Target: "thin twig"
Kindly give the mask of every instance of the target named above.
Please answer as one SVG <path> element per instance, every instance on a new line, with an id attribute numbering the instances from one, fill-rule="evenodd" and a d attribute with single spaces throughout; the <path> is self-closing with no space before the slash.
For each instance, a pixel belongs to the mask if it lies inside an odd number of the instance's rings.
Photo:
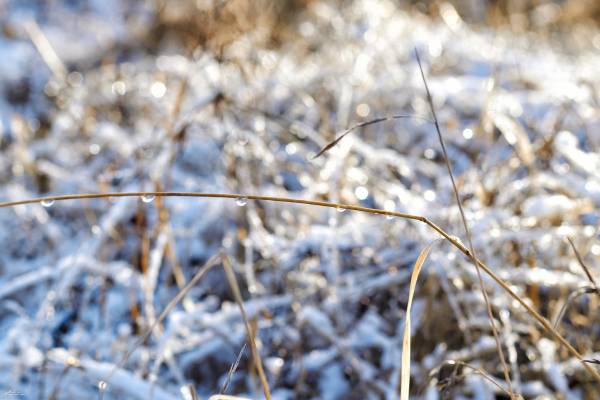
<path id="1" fill-rule="evenodd" d="M 589 294 L 593 293 L 598 294 L 598 289 L 591 287 L 582 287 L 570 293 L 565 301 L 556 317 L 553 325 L 555 329 L 557 329 L 563 318 L 566 311 L 571 304 L 575 300 L 579 297 L 585 294 Z"/>
<path id="2" fill-rule="evenodd" d="M 431 123 L 434 122 L 426 118 L 417 116 L 409 115 L 395 115 L 391 116 L 382 117 L 360 123 L 353 126 L 349 128 L 345 131 L 338 137 L 324 146 L 312 159 L 316 159 L 335 146 L 346 136 L 353 131 L 360 128 L 371 125 L 386 121 L 392 120 L 403 119 L 421 119 Z"/>
<path id="3" fill-rule="evenodd" d="M 587 277 L 591 283 L 592 287 L 583 287 L 576 290 L 570 293 L 561 308 L 555 319 L 554 324 L 554 328 L 558 329 L 558 327 L 562 320 L 566 311 L 571 304 L 579 297 L 585 294 L 593 294 L 600 295 L 600 291 L 589 269 L 584 262 L 579 252 L 575 246 L 571 238 L 567 237 L 566 239 L 572 248 L 575 255 L 577 259 L 579 264 L 583 270 Z"/>
<path id="4" fill-rule="evenodd" d="M 30 20 L 23 25 L 32 42 L 44 60 L 48 67 L 57 78 L 64 79 L 67 74 L 67 70 L 55 51 L 51 44 L 35 20 Z"/>
<path id="5" fill-rule="evenodd" d="M 236 194 L 216 193 L 182 192 L 172 192 L 146 191 L 144 192 L 125 192 L 103 193 L 72 194 L 34 198 L 23 200 L 0 202 L 0 208 L 8 207 L 52 201 L 76 200 L 100 198 L 135 197 L 140 197 L 144 196 L 153 197 L 187 197 L 210 198 L 222 198 L 235 199 L 244 198 L 250 200 L 268 201 L 309 205 L 334 208 L 340 208 L 388 216 L 392 216 L 424 222 L 425 218 L 421 216 L 403 213 L 381 210 L 364 207 L 327 202 L 292 198 L 268 196 Z"/>
<path id="6" fill-rule="evenodd" d="M 511 394 L 511 398 L 515 398 L 513 391 L 509 370 L 502 347 L 497 327 L 495 322 L 491 305 L 482 277 L 477 261 L 475 250 L 472 241 L 472 236 L 466 218 L 458 190 L 455 181 L 447 152 L 432 98 L 417 49 L 415 47 L 415 53 L 419 68 L 426 92 L 427 100 L 429 104 L 435 127 L 444 157 L 445 162 L 451 181 L 454 193 L 469 244 L 470 256 L 476 267 L 477 275 L 481 291 L 483 295 L 490 323 L 495 340 L 497 349 L 502 366 L 505 378 L 508 384 L 509 390 Z"/>
<path id="7" fill-rule="evenodd" d="M 247 315 L 243 305 L 243 301 L 239 287 L 233 271 L 233 267 L 229 258 L 225 252 L 221 252 L 221 258 L 226 274 L 227 279 L 234 296 L 234 298 L 239 307 L 244 323 L 256 369 L 260 378 L 266 400 L 270 400 L 271 394 L 256 343 L 256 339 L 252 329 L 251 329 Z"/>
<path id="8" fill-rule="evenodd" d="M 251 200 L 268 201 L 292 204 L 298 204 L 349 210 L 377 215 L 391 216 L 406 219 L 418 221 L 425 224 L 442 236 L 456 248 L 466 256 L 471 257 L 471 251 L 462 244 L 455 236 L 451 235 L 426 217 L 422 216 L 339 203 L 279 197 L 236 194 L 188 192 L 117 192 L 115 193 L 101 193 L 73 194 L 43 197 L 13 201 L 0 202 L 0 208 L 44 202 L 53 200 L 58 201 L 100 198 L 133 197 L 149 196 L 172 197 L 216 198 L 229 199 L 245 198 Z M 516 301 L 543 327 L 546 332 L 563 345 L 575 357 L 579 360 L 587 371 L 600 383 L 600 374 L 586 363 L 582 355 L 553 327 L 551 323 L 524 300 L 502 279 L 488 266 L 475 257 L 476 265 L 493 279 L 498 285 Z"/>
<path id="9" fill-rule="evenodd" d="M 181 388 L 181 393 L 184 400 L 199 400 L 198 395 L 193 384 L 187 384 Z"/>
<path id="10" fill-rule="evenodd" d="M 215 266 L 220 258 L 220 254 L 218 254 L 211 257 L 197 273 L 177 294 L 167 305 L 159 316 L 152 324 L 124 354 L 120 362 L 116 364 L 104 380 L 100 386 L 106 387 L 115 372 L 125 365 L 135 350 L 145 342 L 159 324 L 163 321 L 176 305 L 189 291 L 193 287 L 197 284 L 200 280 L 211 268 Z M 101 389 L 100 398 L 102 399 L 103 392 Z"/>
<path id="11" fill-rule="evenodd" d="M 596 291 L 596 292 L 600 292 L 596 283 L 589 269 L 584 262 L 579 252 L 575 246 L 571 238 L 567 236 L 567 239 L 573 250 L 577 259 L 579 264 L 588 278 L 592 285 Z"/>
<path id="12" fill-rule="evenodd" d="M 501 391 L 505 393 L 510 396 L 512 396 L 508 389 L 504 387 L 495 379 L 485 371 L 479 367 L 470 364 L 463 361 L 457 360 L 446 360 L 431 372 L 439 371 L 444 365 L 453 365 L 465 367 L 470 369 L 476 373 L 480 375 L 491 383 L 495 386 Z"/>
<path id="13" fill-rule="evenodd" d="M 243 342 L 243 345 L 239 352 L 237 357 L 235 361 L 231 366 L 228 372 L 227 377 L 221 388 L 220 393 L 220 394 L 224 394 L 227 390 L 233 375 L 237 369 L 239 365 L 242 356 L 246 348 L 247 344 Z"/>

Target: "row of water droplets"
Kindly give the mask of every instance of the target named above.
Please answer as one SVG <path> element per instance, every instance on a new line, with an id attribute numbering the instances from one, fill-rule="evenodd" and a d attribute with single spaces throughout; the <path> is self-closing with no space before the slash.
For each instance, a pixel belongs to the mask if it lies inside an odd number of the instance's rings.
<path id="1" fill-rule="evenodd" d="M 145 194 L 140 196 L 140 199 L 145 203 L 150 203 L 157 197 L 152 194 Z M 240 207 L 246 206 L 248 202 L 248 197 L 237 197 L 236 200 L 236 205 Z M 49 208 L 55 203 L 55 199 L 44 199 L 40 202 L 43 207 Z M 386 215 L 386 219 L 390 220 L 396 218 L 391 212 Z M 337 207 L 336 210 L 340 213 L 346 212 L 346 208 L 341 207 Z"/>

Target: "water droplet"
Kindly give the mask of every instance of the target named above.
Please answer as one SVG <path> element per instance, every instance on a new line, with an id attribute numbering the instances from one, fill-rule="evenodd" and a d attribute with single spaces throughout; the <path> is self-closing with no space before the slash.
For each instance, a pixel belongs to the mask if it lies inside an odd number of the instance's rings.
<path id="1" fill-rule="evenodd" d="M 150 91 L 153 97 L 157 98 L 162 98 L 166 93 L 167 89 L 164 83 L 163 83 L 159 81 L 155 81 L 151 86 Z"/>
<path id="2" fill-rule="evenodd" d="M 369 194 L 369 192 L 367 188 L 363 186 L 358 186 L 355 190 L 355 196 L 356 196 L 358 200 L 364 200 L 368 198 Z"/>
<path id="3" fill-rule="evenodd" d="M 450 235 L 450 238 L 454 241 L 458 243 L 464 247 L 466 247 L 462 241 L 458 236 Z"/>
<path id="4" fill-rule="evenodd" d="M 265 365 L 266 367 L 272 374 L 277 375 L 281 372 L 282 368 L 284 365 L 284 361 L 282 358 L 278 357 L 270 357 L 266 359 L 265 360 Z"/>
<path id="5" fill-rule="evenodd" d="M 126 94 L 127 90 L 127 87 L 124 81 L 115 81 L 111 86 L 111 90 L 113 94 L 122 96 Z"/>
<path id="6" fill-rule="evenodd" d="M 290 143 L 285 146 L 285 150 L 287 154 L 292 155 L 296 154 L 298 150 L 298 146 L 294 143 Z"/>
<path id="7" fill-rule="evenodd" d="M 356 108 L 356 114 L 360 117 L 364 118 L 368 116 L 370 112 L 370 108 L 368 104 L 364 103 L 360 103 Z"/>
<path id="8" fill-rule="evenodd" d="M 67 365 L 74 367 L 78 365 L 78 362 L 76 358 L 72 356 L 69 356 L 67 359 Z"/>
<path id="9" fill-rule="evenodd" d="M 342 207 L 337 207 L 336 210 L 340 213 L 342 213 L 346 211 L 346 209 Z"/>
<path id="10" fill-rule="evenodd" d="M 104 391 L 106 390 L 108 385 L 106 381 L 100 380 L 98 383 L 98 388 L 100 391 Z"/>
<path id="11" fill-rule="evenodd" d="M 101 149 L 100 145 L 95 143 L 93 143 L 89 145 L 89 152 L 91 155 L 95 155 L 99 154 L 99 153 Z"/>
<path id="12" fill-rule="evenodd" d="M 152 202 L 155 198 L 155 196 L 150 194 L 146 194 L 141 196 L 141 200 L 145 203 L 149 203 Z"/>
<path id="13" fill-rule="evenodd" d="M 423 194 L 425 200 L 431 202 L 435 201 L 436 197 L 437 197 L 435 192 L 432 190 L 425 190 L 425 191 Z"/>
<path id="14" fill-rule="evenodd" d="M 386 217 L 387 220 L 391 220 L 395 218 L 395 215 L 389 214 L 387 214 Z"/>
<path id="15" fill-rule="evenodd" d="M 53 199 L 45 199 L 41 201 L 41 204 L 42 206 L 47 208 L 52 206 L 55 202 L 55 200 Z"/>
<path id="16" fill-rule="evenodd" d="M 249 200 L 245 197 L 240 197 L 236 199 L 236 205 L 242 207 L 247 205 L 248 201 Z"/>

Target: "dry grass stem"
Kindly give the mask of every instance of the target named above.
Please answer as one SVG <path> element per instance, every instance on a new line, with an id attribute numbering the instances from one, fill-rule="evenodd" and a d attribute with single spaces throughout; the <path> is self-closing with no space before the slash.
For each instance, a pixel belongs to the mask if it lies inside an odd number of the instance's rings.
<path id="1" fill-rule="evenodd" d="M 248 317 L 243 305 L 243 301 L 239 287 L 234 272 L 233 267 L 229 258 L 225 252 L 221 252 L 221 256 L 227 279 L 234 296 L 235 300 L 239 307 L 243 319 L 255 366 L 259 376 L 266 400 L 270 400 L 271 395 L 268 383 L 258 349 L 256 343 L 256 339 L 250 324 Z"/>
<path id="2" fill-rule="evenodd" d="M 508 365 L 506 361 L 492 309 L 490 300 L 486 290 L 477 261 L 475 250 L 472 241 L 471 233 L 466 218 L 458 190 L 455 181 L 441 130 L 432 98 L 417 49 L 415 47 L 415 53 L 421 75 L 426 92 L 428 102 L 438 137 L 442 150 L 446 167 L 451 181 L 456 201 L 458 206 L 470 249 L 470 256 L 476 268 L 478 280 L 484 299 L 488 316 L 503 370 L 505 378 L 508 384 L 511 398 L 515 398 L 512 387 Z"/>
<path id="3" fill-rule="evenodd" d="M 583 270 L 593 287 L 597 292 L 599 291 L 598 287 L 592 275 L 588 266 L 584 263 L 583 259 L 574 244 L 571 238 L 567 236 L 567 241 L 568 241 L 576 257 L 579 264 Z"/>
<path id="4" fill-rule="evenodd" d="M 227 390 L 230 383 L 233 375 L 237 369 L 239 365 L 242 356 L 246 348 L 247 343 L 244 343 L 238 354 L 238 355 L 235 361 L 231 366 L 227 374 L 227 377 L 220 390 L 220 394 L 224 394 Z"/>
<path id="5" fill-rule="evenodd" d="M 434 123 L 426 118 L 417 116 L 407 115 L 393 115 L 395 116 L 382 117 L 360 123 L 353 126 L 349 128 L 345 131 L 339 136 L 335 139 L 324 146 L 317 154 L 312 157 L 312 159 L 316 159 L 334 147 L 345 137 L 350 133 L 355 130 L 360 128 L 379 123 L 392 120 L 405 119 L 421 119 L 427 122 Z"/>
<path id="6" fill-rule="evenodd" d="M 181 289 L 178 292 L 169 302 L 162 312 L 137 340 L 125 353 L 118 364 L 116 364 L 107 377 L 103 380 L 106 384 L 102 386 L 106 386 L 116 371 L 122 368 L 127 362 L 131 356 L 150 336 L 158 325 L 159 326 L 172 310 L 201 279 L 207 272 L 217 264 L 221 256 L 217 254 L 210 258 L 185 286 Z M 102 398 L 104 391 L 100 389 L 100 400 Z"/>
<path id="7" fill-rule="evenodd" d="M 410 316 L 413 299 L 416 288 L 417 281 L 423 265 L 432 247 L 437 242 L 432 242 L 421 251 L 414 265 L 409 288 L 409 295 L 406 310 L 403 338 L 402 355 L 401 371 L 400 388 L 400 400 L 409 400 L 410 373 L 411 341 L 411 316 Z"/>
<path id="8" fill-rule="evenodd" d="M 14 201 L 0 202 L 0 208 L 37 203 L 50 200 L 60 201 L 98 198 L 154 196 L 161 197 L 183 197 L 232 199 L 245 198 L 250 200 L 269 201 L 293 204 L 298 204 L 349 210 L 377 215 L 390 216 L 422 222 L 438 233 L 466 256 L 471 257 L 471 251 L 460 242 L 455 236 L 451 235 L 427 218 L 422 216 L 339 203 L 269 196 L 217 193 L 181 192 L 115 192 L 113 193 L 100 193 L 74 194 L 34 198 Z M 544 329 L 547 333 L 566 348 L 600 384 L 600 374 L 592 367 L 585 362 L 583 357 L 553 326 L 547 319 L 540 314 L 520 296 L 501 278 L 490 268 L 480 260 L 474 257 L 477 266 L 493 279 L 497 284 L 526 310 Z"/>

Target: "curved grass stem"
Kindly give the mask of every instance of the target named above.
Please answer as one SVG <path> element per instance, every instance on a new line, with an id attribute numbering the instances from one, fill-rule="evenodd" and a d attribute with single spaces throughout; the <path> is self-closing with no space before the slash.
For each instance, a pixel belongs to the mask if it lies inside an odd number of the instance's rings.
<path id="1" fill-rule="evenodd" d="M 585 362 L 583 357 L 552 325 L 549 321 L 538 312 L 514 291 L 510 287 L 506 282 L 495 273 L 484 263 L 472 255 L 471 251 L 466 247 L 454 236 L 449 234 L 433 222 L 423 216 L 345 204 L 330 202 L 270 196 L 237 194 L 188 192 L 116 192 L 114 193 L 101 193 L 73 194 L 43 197 L 12 201 L 0 202 L 0 208 L 11 207 L 21 205 L 34 204 L 51 200 L 58 201 L 105 198 L 153 196 L 159 197 L 185 197 L 230 199 L 245 198 L 251 200 L 265 201 L 333 208 L 337 209 L 341 208 L 354 211 L 377 215 L 392 216 L 400 218 L 418 221 L 425 224 L 438 233 L 468 258 L 474 260 L 479 268 L 491 278 L 507 293 L 525 309 L 543 328 L 546 332 L 567 349 L 569 353 L 578 359 L 586 370 L 600 383 L 600 374 L 592 366 Z"/>
<path id="2" fill-rule="evenodd" d="M 484 300 L 490 324 L 496 344 L 503 371 L 510 395 L 511 399 L 516 399 L 513 389 L 510 377 L 510 372 L 506 361 L 499 334 L 493 314 L 491 303 L 480 272 L 469 226 L 467 221 L 453 173 L 438 119 L 436 113 L 432 97 L 421 62 L 418 51 L 415 47 L 415 54 L 425 89 L 430 110 L 443 154 L 445 163 L 452 185 L 453 190 L 463 224 L 466 236 L 469 244 L 470 256 L 475 266 L 480 287 Z"/>

